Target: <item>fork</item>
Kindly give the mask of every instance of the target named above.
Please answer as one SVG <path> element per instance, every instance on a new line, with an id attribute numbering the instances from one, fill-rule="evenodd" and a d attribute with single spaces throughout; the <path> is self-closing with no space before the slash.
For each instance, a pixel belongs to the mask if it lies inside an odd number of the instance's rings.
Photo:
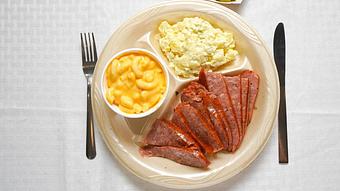
<path id="1" fill-rule="evenodd" d="M 87 121 L 86 144 L 86 155 L 88 159 L 94 159 L 96 156 L 96 150 L 94 133 L 93 116 L 92 112 L 91 89 L 92 77 L 97 60 L 97 54 L 95 41 L 94 34 L 92 33 L 86 33 L 80 33 L 81 43 L 82 61 L 82 65 L 83 71 L 87 81 Z M 92 36 L 92 41 L 91 39 Z"/>

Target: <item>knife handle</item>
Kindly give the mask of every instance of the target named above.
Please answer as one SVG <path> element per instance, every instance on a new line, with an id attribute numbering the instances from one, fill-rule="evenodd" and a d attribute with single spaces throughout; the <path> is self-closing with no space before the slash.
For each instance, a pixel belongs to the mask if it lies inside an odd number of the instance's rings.
<path id="1" fill-rule="evenodd" d="M 280 89 L 280 101 L 278 118 L 279 132 L 279 163 L 282 164 L 287 164 L 288 162 L 288 147 L 287 128 L 287 122 L 286 107 L 286 103 L 285 86 L 281 86 Z"/>

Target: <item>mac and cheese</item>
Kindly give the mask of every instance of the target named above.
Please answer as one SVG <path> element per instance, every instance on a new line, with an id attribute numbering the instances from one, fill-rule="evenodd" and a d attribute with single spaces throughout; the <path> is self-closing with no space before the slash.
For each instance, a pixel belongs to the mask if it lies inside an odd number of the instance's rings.
<path id="1" fill-rule="evenodd" d="M 106 94 L 106 98 L 109 103 L 117 105 L 122 112 L 133 114 L 141 113 L 148 110 L 158 103 L 162 98 L 166 89 L 166 83 L 165 76 L 159 64 L 149 56 L 140 54 L 129 54 L 113 60 L 107 68 L 106 73 L 107 89 Z"/>

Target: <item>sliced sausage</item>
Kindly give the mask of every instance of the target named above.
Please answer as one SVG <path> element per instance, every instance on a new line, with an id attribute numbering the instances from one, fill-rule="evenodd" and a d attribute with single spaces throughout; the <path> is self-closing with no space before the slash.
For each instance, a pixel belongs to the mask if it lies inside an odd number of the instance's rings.
<path id="1" fill-rule="evenodd" d="M 228 76 L 224 76 L 224 80 L 226 84 L 227 88 L 229 94 L 231 99 L 233 112 L 236 114 L 237 124 L 240 137 L 240 141 L 238 145 L 238 147 L 243 139 L 243 134 L 241 122 L 242 121 L 241 106 L 241 83 L 240 76 L 234 76 L 232 77 Z"/>
<path id="2" fill-rule="evenodd" d="M 171 121 L 175 124 L 180 128 L 183 130 L 193 138 L 199 146 L 201 150 L 205 152 L 206 153 L 211 153 L 213 152 L 213 148 L 209 145 L 208 144 L 204 144 L 204 142 L 200 142 L 200 141 L 197 136 L 193 133 L 184 117 L 181 113 L 177 107 L 176 107 L 173 113 Z"/>
<path id="3" fill-rule="evenodd" d="M 231 134 L 228 136 L 223 119 L 221 119 L 225 116 L 222 114 L 221 116 L 221 111 L 216 104 L 217 101 L 219 105 L 219 103 L 218 100 L 216 96 L 212 94 L 204 94 L 202 95 L 205 105 L 206 105 L 209 112 L 210 119 L 220 139 L 223 144 L 224 148 L 224 150 L 228 150 L 229 143 L 229 139 L 231 142 Z"/>
<path id="4" fill-rule="evenodd" d="M 244 136 L 246 131 L 247 125 L 247 115 L 248 99 L 249 83 L 249 79 L 247 78 L 241 78 L 241 104 L 242 110 L 241 108 L 242 120 L 242 128 L 243 138 Z"/>
<path id="5" fill-rule="evenodd" d="M 156 119 L 156 120 L 153 124 L 151 129 L 148 133 L 144 140 L 144 145 L 165 146 L 186 147 L 193 147 L 198 148 L 197 144 L 196 143 L 191 136 L 171 122 L 163 119 Z"/>
<path id="6" fill-rule="evenodd" d="M 206 120 L 209 125 L 213 126 L 220 139 L 223 144 L 224 150 L 227 150 L 228 146 L 228 141 L 231 140 L 227 135 L 222 118 L 223 116 L 220 115 L 220 113 L 214 104 L 213 99 L 214 95 L 209 93 L 204 86 L 196 82 L 192 82 L 184 89 L 183 89 L 181 97 L 182 102 L 190 104 L 192 106 L 198 110 Z"/>
<path id="7" fill-rule="evenodd" d="M 228 92 L 227 88 L 222 75 L 218 73 L 206 72 L 203 68 L 200 72 L 199 77 L 199 82 L 203 85 L 212 93 L 217 96 L 220 102 L 224 112 L 226 120 L 227 128 L 230 128 L 230 131 L 232 135 L 232 144 L 229 144 L 229 146 L 228 151 L 233 152 L 236 150 L 241 140 L 240 139 L 240 135 L 238 129 L 236 114 L 233 112 L 231 99 Z"/>
<path id="8" fill-rule="evenodd" d="M 207 109 L 206 105 L 204 105 L 202 96 L 199 95 L 199 92 L 207 92 L 206 88 L 202 85 L 196 82 L 191 82 L 187 87 L 182 90 L 181 96 L 181 100 L 183 103 L 187 103 L 189 104 L 198 110 L 199 110 L 201 115 L 205 118 L 207 122 L 211 124 L 208 110 Z"/>
<path id="9" fill-rule="evenodd" d="M 144 156 L 153 157 L 161 157 L 166 158 L 181 164 L 194 167 L 203 168 L 207 168 L 210 163 L 207 159 L 203 154 L 203 153 L 197 150 L 190 148 L 184 148 L 168 146 L 146 146 L 148 147 L 143 147 L 139 150 L 143 157 Z"/>
<path id="10" fill-rule="evenodd" d="M 192 135 L 199 144 L 204 148 L 210 148 L 208 147 L 212 148 L 205 151 L 209 154 L 214 153 L 215 153 L 223 149 L 223 145 L 213 127 L 207 123 L 203 116 L 201 115 L 199 111 L 190 105 L 185 103 L 181 103 L 177 105 L 176 110 L 183 116 L 191 131 Z"/>
<path id="11" fill-rule="evenodd" d="M 255 105 L 256 98 L 258 93 L 259 83 L 259 77 L 255 72 L 247 70 L 247 71 L 242 72 L 241 75 L 242 78 L 248 78 L 249 80 L 249 85 L 248 102 L 248 113 L 247 120 L 248 124 L 249 124 L 252 118 L 253 112 Z"/>
<path id="12" fill-rule="evenodd" d="M 184 117 L 175 109 L 173 113 L 171 121 L 180 128 L 188 134 L 191 135 L 191 131 L 188 125 L 189 124 L 186 124 Z"/>
<path id="13" fill-rule="evenodd" d="M 209 93 L 210 100 L 213 107 L 217 113 L 217 115 L 216 116 L 215 112 L 211 112 L 216 119 L 216 123 L 214 123 L 216 129 L 220 129 L 218 131 L 221 131 L 220 128 L 220 125 L 222 125 L 224 129 L 225 135 L 222 134 L 221 136 L 225 137 L 226 135 L 228 142 L 228 148 L 227 146 L 226 150 L 230 151 L 233 143 L 232 135 L 231 130 L 228 124 L 226 116 L 220 101 L 219 100 L 218 96 L 215 95 L 211 93 Z"/>

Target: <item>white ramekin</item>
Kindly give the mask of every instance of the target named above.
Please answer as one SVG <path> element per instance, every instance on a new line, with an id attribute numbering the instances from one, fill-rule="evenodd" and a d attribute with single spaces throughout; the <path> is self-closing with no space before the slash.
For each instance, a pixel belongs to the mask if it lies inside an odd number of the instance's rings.
<path id="1" fill-rule="evenodd" d="M 101 77 L 101 90 L 103 98 L 108 107 L 116 113 L 124 117 L 131 118 L 142 118 L 150 115 L 156 111 L 163 103 L 168 94 L 169 90 L 169 76 L 166 64 L 162 59 L 152 52 L 148 50 L 139 48 L 130 48 L 124 50 L 117 53 L 106 63 L 105 68 Z M 137 114 L 129 114 L 122 111 L 115 104 L 111 105 L 106 98 L 107 85 L 106 80 L 106 71 L 108 66 L 112 61 L 114 59 L 132 53 L 138 53 L 143 54 L 149 56 L 159 63 L 162 69 L 166 79 L 166 89 L 164 93 L 164 95 L 161 100 L 159 100 L 157 104 L 145 112 Z"/>

